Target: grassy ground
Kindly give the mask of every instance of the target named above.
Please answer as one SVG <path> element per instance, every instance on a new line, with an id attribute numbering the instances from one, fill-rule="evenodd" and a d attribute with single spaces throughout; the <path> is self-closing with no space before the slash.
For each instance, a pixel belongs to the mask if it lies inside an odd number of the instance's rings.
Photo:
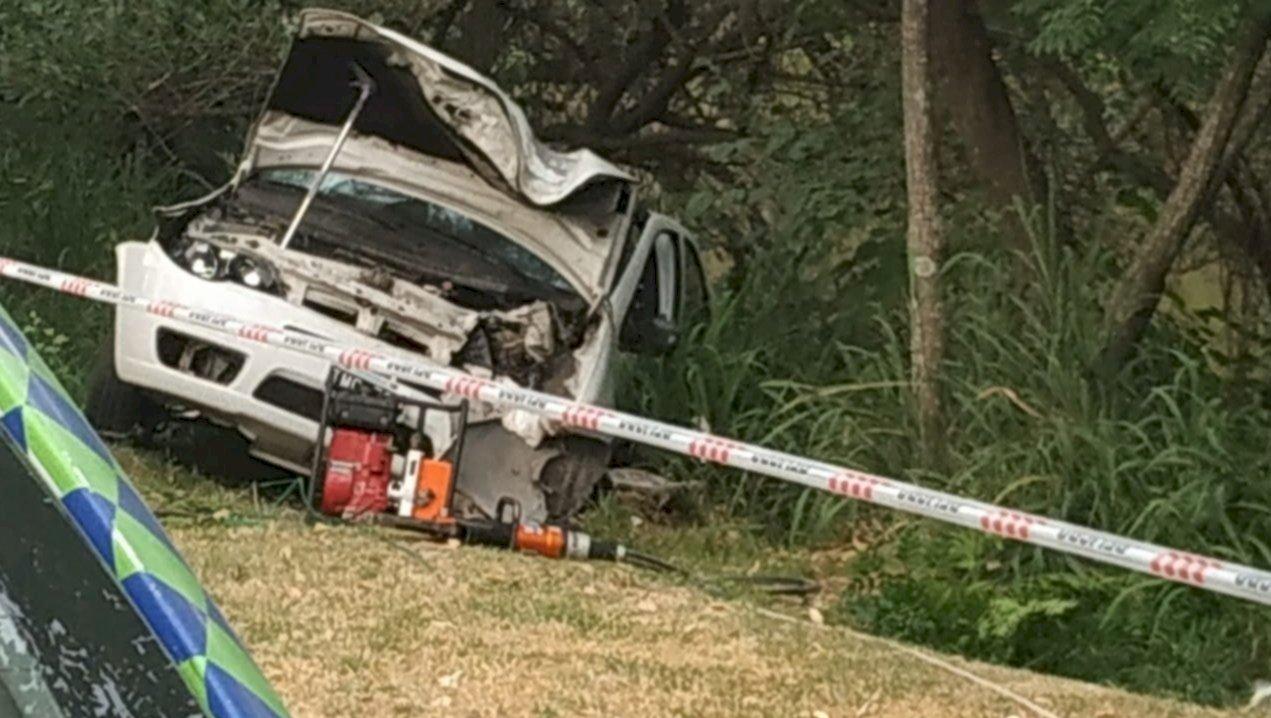
<path id="1" fill-rule="evenodd" d="M 766 603 L 767 608 L 800 620 L 784 621 L 764 613 L 759 602 L 743 597 L 722 598 L 670 579 L 612 565 L 556 563 L 483 550 L 448 548 L 362 527 L 309 527 L 298 511 L 194 477 L 149 455 L 125 449 L 117 452 L 144 495 L 161 514 L 175 540 L 297 716 L 419 715 L 421 711 L 466 716 L 684 715 L 701 716 L 1028 716 L 1035 712 L 966 677 L 922 661 L 890 644 L 805 620 L 812 612 L 798 603 Z M 1225 713 L 1010 669 L 947 658 L 949 663 L 1063 716 L 1219 716 Z M 779 556 L 766 561 L 741 544 L 733 568 L 792 566 Z"/>

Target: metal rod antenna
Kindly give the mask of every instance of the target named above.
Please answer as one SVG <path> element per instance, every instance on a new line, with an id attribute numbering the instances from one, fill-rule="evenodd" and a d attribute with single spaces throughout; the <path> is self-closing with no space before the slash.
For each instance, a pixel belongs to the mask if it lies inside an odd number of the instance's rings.
<path id="1" fill-rule="evenodd" d="M 317 193 L 333 165 L 367 100 L 376 88 L 374 81 L 366 71 L 354 62 L 351 66 L 355 78 L 352 85 L 359 89 L 359 95 L 325 159 L 280 241 L 281 248 L 286 249 L 292 240 Z"/>

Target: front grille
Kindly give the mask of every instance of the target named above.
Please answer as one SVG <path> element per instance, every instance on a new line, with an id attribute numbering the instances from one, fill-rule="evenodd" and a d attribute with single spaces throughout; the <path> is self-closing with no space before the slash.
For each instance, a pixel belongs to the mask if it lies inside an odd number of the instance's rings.
<path id="1" fill-rule="evenodd" d="M 156 344 L 157 353 L 161 363 L 169 367 L 221 385 L 228 385 L 237 377 L 245 362 L 245 355 L 231 349 L 199 339 L 183 333 L 160 327 L 157 333 Z"/>
<path id="2" fill-rule="evenodd" d="M 320 420 L 323 404 L 323 392 L 284 377 L 274 375 L 267 378 L 253 391 L 253 398 L 271 405 L 315 421 Z"/>
<path id="3" fill-rule="evenodd" d="M 409 350 L 409 351 L 427 356 L 429 355 L 428 347 L 402 333 L 397 331 L 386 321 L 380 331 L 378 337 L 382 341 L 393 346 Z"/>
<path id="4" fill-rule="evenodd" d="M 351 326 L 358 327 L 359 313 L 355 308 L 351 308 L 338 301 L 328 299 L 329 295 L 319 295 L 311 292 L 306 295 L 302 302 L 304 308 L 326 317 Z M 427 356 L 429 352 L 427 345 L 410 337 L 405 333 L 393 327 L 393 321 L 384 319 L 380 321 L 380 328 L 375 337 L 388 344 Z"/>
<path id="5" fill-rule="evenodd" d="M 306 296 L 302 303 L 304 307 L 315 312 L 344 323 L 351 324 L 355 324 L 357 319 L 357 312 L 338 308 L 321 303 Z"/>

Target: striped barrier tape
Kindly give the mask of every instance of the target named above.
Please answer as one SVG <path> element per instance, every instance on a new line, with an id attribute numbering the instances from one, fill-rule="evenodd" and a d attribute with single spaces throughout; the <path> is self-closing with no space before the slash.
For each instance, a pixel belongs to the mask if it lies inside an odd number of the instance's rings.
<path id="1" fill-rule="evenodd" d="M 119 306 L 140 310 L 221 333 L 324 358 L 350 369 L 368 371 L 416 383 L 442 392 L 507 408 L 527 411 L 570 426 L 757 473 L 847 497 L 1062 552 L 1265 605 L 1271 605 L 1271 572 L 1168 548 L 931 489 L 612 410 L 573 402 L 550 394 L 499 384 L 423 361 L 406 361 L 261 324 L 244 322 L 219 313 L 130 294 L 108 284 L 0 257 L 0 276 Z"/>

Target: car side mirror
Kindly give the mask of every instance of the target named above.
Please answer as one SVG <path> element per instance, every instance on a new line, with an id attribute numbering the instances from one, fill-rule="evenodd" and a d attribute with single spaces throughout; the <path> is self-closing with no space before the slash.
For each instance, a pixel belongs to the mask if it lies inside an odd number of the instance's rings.
<path id="1" fill-rule="evenodd" d="M 667 354 L 678 345 L 680 337 L 680 329 L 675 322 L 663 317 L 655 317 L 650 320 L 628 322 L 619 336 L 619 347 L 624 351 L 646 355 L 659 356 Z"/>

